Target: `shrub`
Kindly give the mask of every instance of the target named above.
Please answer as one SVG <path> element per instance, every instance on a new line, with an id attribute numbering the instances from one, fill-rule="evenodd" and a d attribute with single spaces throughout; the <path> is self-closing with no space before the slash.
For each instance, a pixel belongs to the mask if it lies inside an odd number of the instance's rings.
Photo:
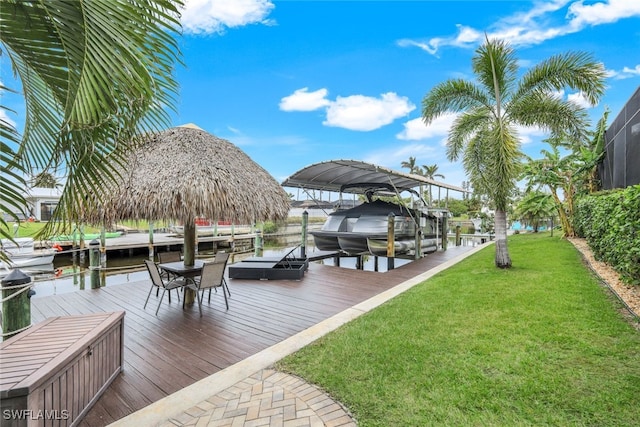
<path id="1" fill-rule="evenodd" d="M 586 239 L 593 252 L 596 259 L 606 262 L 619 272 L 624 281 L 636 285 L 640 285 L 640 184 L 625 189 L 585 196 L 577 200 L 573 218 L 575 230 L 577 235 Z"/>
<path id="2" fill-rule="evenodd" d="M 265 221 L 262 228 L 264 234 L 270 234 L 274 233 L 278 231 L 279 226 L 276 222 L 270 221 Z"/>

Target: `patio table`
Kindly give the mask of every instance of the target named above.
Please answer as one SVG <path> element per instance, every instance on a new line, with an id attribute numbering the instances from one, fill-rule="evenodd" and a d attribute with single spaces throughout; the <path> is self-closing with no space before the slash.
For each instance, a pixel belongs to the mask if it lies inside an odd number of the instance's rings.
<path id="1" fill-rule="evenodd" d="M 178 276 L 184 277 L 187 281 L 191 280 L 195 285 L 194 277 L 200 276 L 205 261 L 197 260 L 196 259 L 193 266 L 186 266 L 183 261 L 180 261 L 157 264 L 160 269 Z M 186 287 L 185 286 L 183 308 L 186 303 L 192 303 L 195 301 L 196 293 L 192 288 Z"/>

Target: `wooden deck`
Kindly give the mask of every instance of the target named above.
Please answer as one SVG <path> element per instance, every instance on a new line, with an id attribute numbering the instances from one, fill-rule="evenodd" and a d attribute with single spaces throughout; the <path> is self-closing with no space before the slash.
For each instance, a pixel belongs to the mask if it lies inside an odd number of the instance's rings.
<path id="1" fill-rule="evenodd" d="M 52 316 L 84 314 L 125 310 L 124 369 L 90 411 L 81 424 L 85 426 L 104 426 L 252 355 L 346 309 L 469 250 L 472 247 L 452 247 L 448 251 L 435 253 L 386 273 L 354 270 L 312 263 L 302 281 L 266 281 L 227 279 L 231 290 L 230 309 L 225 311 L 224 299 L 220 293 L 212 295 L 211 305 L 203 304 L 203 317 L 199 316 L 197 305 L 190 305 L 183 310 L 182 305 L 173 298 L 169 305 L 166 295 L 157 317 L 154 314 L 157 300 L 154 291 L 146 310 L 142 309 L 150 287 L 150 281 L 137 282 L 32 299 L 32 322 L 38 322 Z"/>

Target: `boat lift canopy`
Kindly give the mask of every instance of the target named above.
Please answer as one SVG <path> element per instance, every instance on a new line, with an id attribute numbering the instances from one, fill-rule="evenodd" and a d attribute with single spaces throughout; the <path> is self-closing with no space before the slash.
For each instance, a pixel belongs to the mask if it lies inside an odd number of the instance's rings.
<path id="1" fill-rule="evenodd" d="M 361 194 L 364 187 L 382 184 L 389 184 L 400 192 L 410 190 L 422 185 L 429 185 L 463 193 L 467 192 L 463 188 L 432 180 L 420 175 L 404 173 L 381 166 L 357 160 L 331 160 L 310 165 L 298 171 L 283 181 L 282 186 L 287 187 L 336 192 L 356 193 Z"/>

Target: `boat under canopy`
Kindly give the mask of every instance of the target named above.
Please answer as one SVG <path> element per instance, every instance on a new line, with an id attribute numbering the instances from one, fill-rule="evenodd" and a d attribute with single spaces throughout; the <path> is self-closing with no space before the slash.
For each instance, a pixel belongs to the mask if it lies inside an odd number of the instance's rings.
<path id="1" fill-rule="evenodd" d="M 407 174 L 369 163 L 353 160 L 333 160 L 310 165 L 297 172 L 283 182 L 283 186 L 288 187 L 344 193 L 366 194 L 367 202 L 350 209 L 336 211 L 330 214 L 321 230 L 309 232 L 314 236 L 316 247 L 321 250 L 345 252 L 350 255 L 367 253 L 379 256 L 387 256 L 390 248 L 389 241 L 390 216 L 393 216 L 393 255 L 412 254 L 416 256 L 437 250 L 439 241 L 446 230 L 443 219 L 449 211 L 429 208 L 415 188 L 428 185 L 443 188 L 456 191 L 465 192 L 462 188 L 431 180 L 419 175 Z M 378 199 L 374 201 L 374 195 L 400 196 L 405 191 L 413 193 L 419 200 L 414 207 L 408 207 Z"/>

